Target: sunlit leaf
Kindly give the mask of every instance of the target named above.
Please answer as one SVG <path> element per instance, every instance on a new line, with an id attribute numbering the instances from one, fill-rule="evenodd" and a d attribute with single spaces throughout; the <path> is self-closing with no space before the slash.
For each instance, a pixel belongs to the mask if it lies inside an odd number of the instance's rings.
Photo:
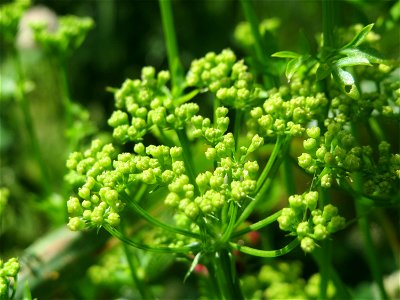
<path id="1" fill-rule="evenodd" d="M 364 40 L 368 34 L 372 29 L 374 25 L 373 23 L 364 27 L 350 42 L 343 47 L 344 48 L 353 48 L 359 46 Z"/>
<path id="2" fill-rule="evenodd" d="M 356 57 L 345 57 L 340 59 L 336 62 L 336 66 L 340 68 L 346 67 L 363 65 L 367 65 L 371 66 L 371 65 L 369 61 L 366 57 L 358 56 L 360 57 L 354 56 Z"/>
<path id="3" fill-rule="evenodd" d="M 371 48 L 364 47 L 360 47 L 358 48 L 344 49 L 340 51 L 340 54 L 346 55 L 348 57 L 366 58 L 371 64 L 379 64 L 384 62 L 385 60 L 383 56 L 377 51 Z"/>
<path id="4" fill-rule="evenodd" d="M 301 66 L 303 62 L 302 57 L 297 57 L 299 58 L 295 58 L 289 61 L 286 67 L 286 70 L 285 74 L 288 80 L 289 81 L 290 81 L 292 77 Z"/>
<path id="5" fill-rule="evenodd" d="M 344 93 L 345 93 L 350 97 L 354 99 L 359 99 L 360 95 L 359 91 L 355 83 L 355 80 L 352 74 L 349 72 L 337 67 L 336 67 L 332 69 L 332 74 L 335 80 Z"/>
<path id="6" fill-rule="evenodd" d="M 301 54 L 295 52 L 289 51 L 279 51 L 281 52 L 277 52 L 271 55 L 272 57 L 285 58 L 297 58 L 301 56 Z"/>

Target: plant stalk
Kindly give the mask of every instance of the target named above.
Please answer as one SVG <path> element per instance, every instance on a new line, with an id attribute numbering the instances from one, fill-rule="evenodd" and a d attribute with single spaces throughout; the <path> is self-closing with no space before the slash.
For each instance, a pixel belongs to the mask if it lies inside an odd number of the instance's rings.
<path id="1" fill-rule="evenodd" d="M 159 0 L 162 23 L 166 44 L 168 60 L 169 68 L 171 73 L 172 91 L 173 96 L 177 96 L 181 94 L 182 90 L 183 74 L 183 69 L 179 58 L 179 54 L 174 24 L 173 19 L 171 0 Z"/>

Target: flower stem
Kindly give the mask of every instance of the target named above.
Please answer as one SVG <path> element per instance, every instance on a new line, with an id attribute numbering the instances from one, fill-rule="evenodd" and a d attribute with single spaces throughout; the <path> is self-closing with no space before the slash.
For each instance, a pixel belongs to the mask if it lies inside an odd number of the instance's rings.
<path id="1" fill-rule="evenodd" d="M 183 128 L 179 130 L 176 130 L 178 137 L 180 143 L 183 150 L 183 157 L 187 172 L 191 183 L 195 188 L 197 195 L 199 192 L 199 190 L 195 180 L 195 174 L 196 174 L 194 166 L 193 157 L 190 150 L 190 144 L 186 133 Z"/>
<path id="2" fill-rule="evenodd" d="M 132 200 L 128 195 L 125 199 L 129 206 L 133 208 L 133 210 L 150 223 L 157 227 L 160 227 L 168 231 L 178 234 L 186 236 L 195 238 L 200 239 L 199 235 L 190 231 L 184 230 L 180 228 L 172 226 L 168 224 L 162 222 L 152 216 L 146 211 L 136 202 Z"/>
<path id="3" fill-rule="evenodd" d="M 334 30 L 334 19 L 335 15 L 334 6 L 333 0 L 322 0 L 322 4 L 323 24 L 323 43 L 324 47 L 334 47 L 334 38 L 333 34 Z"/>
<path id="4" fill-rule="evenodd" d="M 172 90 L 173 97 L 180 95 L 182 89 L 183 75 L 183 69 L 180 61 L 174 24 L 173 19 L 171 0 L 159 0 L 162 22 L 164 34 L 166 42 L 167 53 L 170 72 L 171 72 Z"/>
<path id="5" fill-rule="evenodd" d="M 231 248 L 247 254 L 259 257 L 270 258 L 275 257 L 282 256 L 290 252 L 296 247 L 299 245 L 299 241 L 297 238 L 284 247 L 280 249 L 276 250 L 263 250 L 255 249 L 250 247 L 238 245 L 238 244 L 231 242 L 230 243 Z"/>
<path id="6" fill-rule="evenodd" d="M 51 186 L 52 186 L 50 178 L 40 147 L 38 138 L 36 134 L 30 108 L 30 104 L 26 96 L 24 84 L 25 84 L 25 78 L 23 69 L 20 57 L 17 50 L 13 49 L 13 58 L 14 64 L 17 72 L 16 87 L 16 98 L 22 110 L 25 128 L 28 134 L 29 142 L 35 159 L 40 171 L 43 192 L 46 197 L 50 195 L 52 190 Z"/>
<path id="7" fill-rule="evenodd" d="M 149 287 L 148 288 L 142 279 L 138 276 L 137 271 L 140 267 L 140 265 L 136 256 L 136 253 L 131 253 L 128 248 L 128 245 L 125 243 L 121 243 L 123 244 L 123 248 L 128 264 L 133 281 L 143 300 L 144 299 L 150 299 L 148 300 L 154 299 L 154 297 Z"/>
<path id="8" fill-rule="evenodd" d="M 282 211 L 280 210 L 272 215 L 251 225 L 250 225 L 244 229 L 243 229 L 232 234 L 231 237 L 234 238 L 240 236 L 249 232 L 252 231 L 258 230 L 276 221 L 279 216 L 281 215 Z"/>
<path id="9" fill-rule="evenodd" d="M 243 299 L 242 291 L 241 291 L 239 279 L 238 279 L 232 257 L 227 249 L 221 249 L 211 256 L 211 265 L 209 268 L 211 275 L 218 285 L 219 293 L 220 294 L 218 298 L 222 300 L 239 300 Z"/>

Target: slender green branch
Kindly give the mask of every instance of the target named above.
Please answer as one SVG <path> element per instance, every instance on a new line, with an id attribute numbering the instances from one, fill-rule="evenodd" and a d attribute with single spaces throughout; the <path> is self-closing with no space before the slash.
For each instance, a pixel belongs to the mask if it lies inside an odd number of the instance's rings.
<path id="1" fill-rule="evenodd" d="M 196 247 L 181 247 L 177 248 L 171 247 L 156 247 L 143 244 L 137 242 L 130 239 L 125 236 L 119 231 L 110 225 L 108 224 L 104 224 L 103 227 L 113 236 L 130 246 L 143 250 L 156 253 L 177 253 L 186 254 L 192 251 L 196 250 Z"/>
<path id="2" fill-rule="evenodd" d="M 256 192 L 258 193 L 265 181 L 271 170 L 271 169 L 275 162 L 277 157 L 278 157 L 279 153 L 281 153 L 285 138 L 282 136 L 278 136 L 273 152 L 272 152 L 270 157 L 259 178 L 258 177 L 256 188 Z"/>
<path id="3" fill-rule="evenodd" d="M 162 222 L 152 216 L 146 211 L 136 202 L 130 199 L 129 195 L 128 197 L 124 197 L 124 199 L 129 205 L 129 206 L 133 208 L 136 213 L 137 213 L 146 220 L 150 223 L 157 227 L 160 227 L 168 231 L 178 234 L 199 239 L 200 239 L 200 235 L 196 233 L 178 228 Z"/>
<path id="4" fill-rule="evenodd" d="M 334 38 L 333 34 L 334 30 L 334 22 L 335 16 L 334 5 L 333 0 L 322 0 L 322 4 L 323 24 L 323 43 L 324 47 L 334 47 Z"/>
<path id="5" fill-rule="evenodd" d="M 233 132 L 235 143 L 235 150 L 237 150 L 239 145 L 239 142 L 240 130 L 242 126 L 243 111 L 236 109 L 235 114 L 234 132 Z"/>
<path id="6" fill-rule="evenodd" d="M 179 57 L 176 35 L 175 34 L 175 29 L 173 19 L 171 0 L 159 0 L 162 22 L 164 34 L 166 42 L 167 53 L 168 57 L 169 68 L 171 73 L 172 89 L 173 96 L 177 96 L 181 93 L 183 78 L 183 69 Z"/>
<path id="7" fill-rule="evenodd" d="M 259 257 L 269 258 L 281 256 L 286 254 L 290 252 L 296 247 L 300 244 L 299 240 L 297 238 L 284 247 L 280 249 L 276 250 L 260 250 L 245 246 L 242 246 L 232 242 L 229 243 L 232 249 L 239 250 L 240 252 Z"/>
<path id="8" fill-rule="evenodd" d="M 242 235 L 252 231 L 258 230 L 266 226 L 271 224 L 277 220 L 280 215 L 281 215 L 282 211 L 280 210 L 272 215 L 249 226 L 248 226 L 244 229 L 240 230 L 236 232 L 231 235 L 231 238 L 234 238 Z"/>
<path id="9" fill-rule="evenodd" d="M 138 276 L 137 271 L 140 267 L 140 265 L 137 259 L 136 254 L 137 253 L 130 253 L 128 246 L 126 243 L 121 243 L 123 244 L 123 248 L 128 264 L 133 281 L 140 294 L 143 299 L 150 299 L 148 300 L 154 299 L 154 297 L 151 292 L 150 288 L 148 288 L 141 278 Z M 121 227 L 121 231 L 123 231 L 122 226 Z"/>
<path id="10" fill-rule="evenodd" d="M 263 42 L 259 29 L 259 23 L 256 16 L 253 8 L 251 5 L 250 0 L 240 0 L 241 5 L 246 19 L 250 25 L 251 30 L 253 37 L 255 41 L 255 46 L 254 44 L 256 55 L 258 59 L 258 60 L 265 63 L 267 60 L 266 53 L 264 49 L 266 49 L 266 48 Z"/>
<path id="11" fill-rule="evenodd" d="M 282 150 L 283 145 L 287 145 L 284 143 L 285 139 L 284 137 L 279 137 L 276 143 L 273 151 L 260 177 L 257 182 L 256 191 L 256 195 L 254 199 L 248 204 L 238 219 L 235 225 L 235 229 L 237 227 L 247 219 L 259 203 L 267 190 L 268 190 L 272 182 L 272 175 L 278 170 L 278 166 L 281 164 L 282 156 L 278 160 L 279 154 Z"/>
<path id="12" fill-rule="evenodd" d="M 35 131 L 35 129 L 31 113 L 28 99 L 26 98 L 25 87 L 24 88 L 25 80 L 24 71 L 22 66 L 20 57 L 17 50 L 13 48 L 13 59 L 17 75 L 16 84 L 16 97 L 19 104 L 22 110 L 25 128 L 28 134 L 29 142 L 33 152 L 35 159 L 40 171 L 42 187 L 45 196 L 49 196 L 51 194 L 52 186 L 49 174 L 47 169 L 46 164 L 39 145 L 39 141 Z"/>
<path id="13" fill-rule="evenodd" d="M 353 298 L 348 289 L 343 282 L 337 273 L 333 265 L 329 261 L 329 268 L 326 270 L 329 272 L 327 275 L 332 281 L 334 285 L 336 288 L 336 298 L 339 299 L 351 299 Z M 324 254 L 325 248 L 316 248 L 312 254 L 313 257 L 319 266 L 324 264 Z M 321 298 L 321 294 L 320 293 L 320 298 L 322 299 L 326 299 L 326 295 L 325 298 Z"/>
<path id="14" fill-rule="evenodd" d="M 380 141 L 387 140 L 386 135 L 382 129 L 380 125 L 376 119 L 371 117 L 371 118 L 368 119 L 368 122 L 371 129 L 374 134 L 378 139 Z"/>
<path id="15" fill-rule="evenodd" d="M 233 230 L 237 215 L 238 207 L 234 202 L 231 202 L 230 205 L 229 214 L 229 222 L 227 227 L 225 230 L 225 231 L 220 240 L 221 244 L 225 244 L 230 238 Z"/>
<path id="16" fill-rule="evenodd" d="M 196 175 L 192 154 L 190 150 L 190 144 L 186 133 L 183 128 L 182 130 L 176 130 L 179 140 L 180 143 L 183 150 L 183 155 L 184 161 L 186 168 L 191 184 L 195 187 L 196 193 L 199 193 L 199 190 L 195 180 L 195 173 Z"/>
<path id="17" fill-rule="evenodd" d="M 267 48 L 264 42 L 259 29 L 259 21 L 258 21 L 254 10 L 249 0 L 240 0 L 244 15 L 247 21 L 250 25 L 251 32 L 255 41 L 255 45 L 254 43 L 256 57 L 262 65 L 266 66 L 270 64 L 270 60 L 267 56 Z M 275 85 L 274 82 L 274 78 L 271 76 L 263 76 L 264 84 L 266 88 L 271 88 Z"/>

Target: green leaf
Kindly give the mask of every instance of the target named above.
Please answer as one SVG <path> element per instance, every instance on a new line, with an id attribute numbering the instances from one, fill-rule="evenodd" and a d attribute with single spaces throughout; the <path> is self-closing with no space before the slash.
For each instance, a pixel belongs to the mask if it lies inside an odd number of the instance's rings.
<path id="1" fill-rule="evenodd" d="M 328 64 L 324 63 L 321 64 L 319 64 L 319 65 L 316 72 L 316 79 L 317 81 L 322 80 L 331 74 L 331 70 Z"/>
<path id="2" fill-rule="evenodd" d="M 197 253 L 192 263 L 190 268 L 186 274 L 184 278 L 184 283 L 189 276 L 190 276 L 194 269 L 197 265 L 199 261 L 201 256 L 201 252 L 200 252 L 198 253 Z"/>
<path id="3" fill-rule="evenodd" d="M 287 65 L 286 68 L 285 74 L 288 80 L 289 81 L 290 81 L 292 77 L 301 66 L 303 62 L 303 60 L 301 56 L 300 57 L 290 60 Z"/>
<path id="4" fill-rule="evenodd" d="M 371 66 L 370 62 L 369 61 L 366 57 L 360 56 L 356 56 L 352 57 L 345 57 L 340 59 L 336 62 L 336 66 L 339 68 L 354 66 L 362 65 L 366 65 Z"/>
<path id="5" fill-rule="evenodd" d="M 359 99 L 360 95 L 359 91 L 355 83 L 355 81 L 353 75 L 349 72 L 337 67 L 336 67 L 332 69 L 332 74 L 335 80 L 344 93 L 346 94 L 353 99 Z"/>
<path id="6" fill-rule="evenodd" d="M 280 51 L 271 55 L 272 57 L 285 58 L 297 58 L 301 57 L 301 54 L 295 52 L 289 51 Z"/>
<path id="7" fill-rule="evenodd" d="M 372 29 L 374 25 L 373 23 L 364 27 L 349 43 L 345 45 L 342 49 L 349 48 L 353 48 L 359 46 L 364 40 L 368 34 Z"/>
<path id="8" fill-rule="evenodd" d="M 374 64 L 372 63 L 379 64 L 385 62 L 385 60 L 383 56 L 376 50 L 368 47 L 360 47 L 356 48 L 352 48 L 340 50 L 339 53 L 344 55 L 348 57 L 356 57 L 361 58 L 361 57 L 365 58 L 370 62 L 368 63 Z"/>

